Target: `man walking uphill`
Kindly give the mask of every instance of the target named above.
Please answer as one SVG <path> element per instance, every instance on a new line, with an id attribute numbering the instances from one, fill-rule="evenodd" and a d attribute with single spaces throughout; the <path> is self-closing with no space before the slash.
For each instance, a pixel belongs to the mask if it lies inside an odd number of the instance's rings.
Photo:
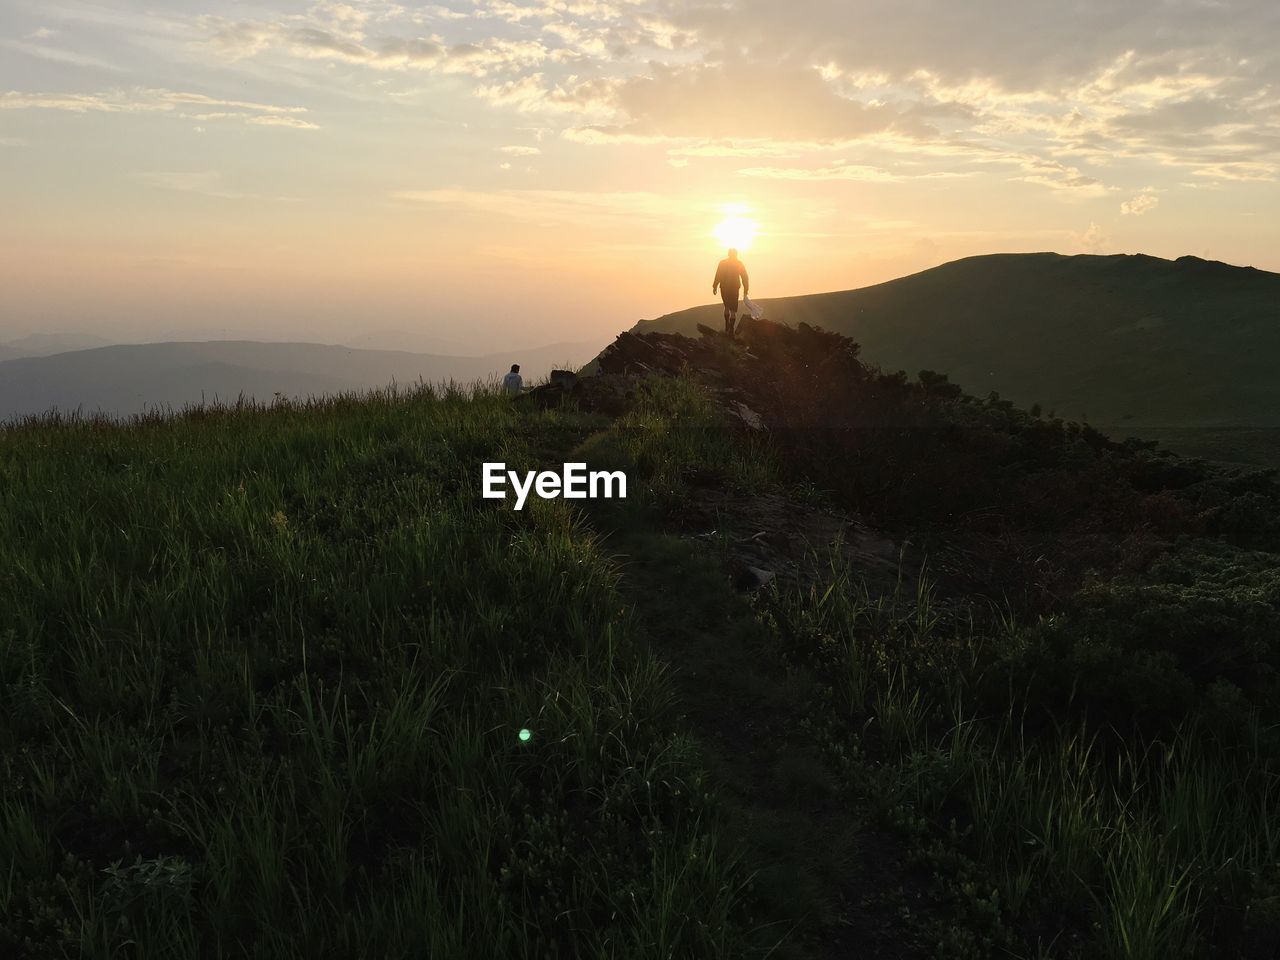
<path id="1" fill-rule="evenodd" d="M 745 267 L 738 258 L 737 249 L 729 249 L 727 259 L 720 261 L 712 287 L 713 295 L 720 288 L 724 309 L 725 332 L 730 336 L 734 336 L 739 300 L 740 283 L 745 294 L 749 295 L 749 279 Z"/>

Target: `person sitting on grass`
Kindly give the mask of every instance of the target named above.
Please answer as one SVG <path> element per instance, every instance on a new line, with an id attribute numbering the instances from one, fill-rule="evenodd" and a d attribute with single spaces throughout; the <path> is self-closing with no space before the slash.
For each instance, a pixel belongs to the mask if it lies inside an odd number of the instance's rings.
<path id="1" fill-rule="evenodd" d="M 521 367 L 517 364 L 513 364 L 510 371 L 503 377 L 502 386 L 506 393 L 513 396 L 518 395 L 522 393 L 522 379 L 519 372 Z"/>
<path id="2" fill-rule="evenodd" d="M 738 309 L 740 283 L 745 295 L 749 295 L 749 279 L 745 267 L 738 258 L 738 250 L 730 248 L 726 259 L 719 262 L 712 287 L 713 294 L 720 288 L 724 309 L 725 333 L 732 337 L 735 333 L 736 316 Z"/>

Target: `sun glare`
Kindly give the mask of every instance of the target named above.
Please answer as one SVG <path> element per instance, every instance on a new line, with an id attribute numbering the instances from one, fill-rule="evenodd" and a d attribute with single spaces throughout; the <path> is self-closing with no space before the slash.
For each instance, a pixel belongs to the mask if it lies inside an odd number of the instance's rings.
<path id="1" fill-rule="evenodd" d="M 725 208 L 726 216 L 715 229 L 714 234 L 720 245 L 726 248 L 735 248 L 741 252 L 749 251 L 759 228 L 758 223 L 745 215 L 745 207 Z"/>

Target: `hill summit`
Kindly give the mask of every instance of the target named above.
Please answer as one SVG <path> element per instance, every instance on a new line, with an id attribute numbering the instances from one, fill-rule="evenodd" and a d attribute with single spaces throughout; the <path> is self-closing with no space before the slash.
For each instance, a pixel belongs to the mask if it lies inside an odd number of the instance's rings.
<path id="1" fill-rule="evenodd" d="M 1280 427 L 1280 380 L 1275 370 L 1280 354 L 1280 274 L 1188 256 L 1172 261 L 1145 255 L 1079 256 L 1039 253 L 986 255 L 959 260 L 889 282 L 855 290 L 762 300 L 769 319 L 793 326 L 806 323 L 849 336 L 861 344 L 865 358 L 886 370 L 940 370 L 974 394 L 995 392 L 1024 406 L 1038 404 L 1065 417 L 1107 427 Z M 632 331 L 693 334 L 698 323 L 719 325 L 720 305 L 706 305 L 638 323 Z"/>
<path id="2" fill-rule="evenodd" d="M 566 396 L 578 407 L 616 417 L 644 409 L 646 391 L 654 377 L 696 381 L 728 424 L 774 451 L 796 482 L 835 492 L 838 500 L 887 532 L 934 543 L 935 572 L 949 565 L 936 551 L 964 556 L 951 569 L 969 591 L 998 595 L 1015 583 L 1032 604 L 1048 607 L 1078 586 L 1082 571 L 1116 570 L 1130 562 L 1140 540 L 1152 544 L 1183 535 L 1238 535 L 1251 544 L 1257 531 L 1270 530 L 1277 490 L 1266 471 L 1229 472 L 1160 452 L 1155 442 L 1112 440 L 1091 426 L 1016 405 L 1006 398 L 972 396 L 942 373 L 923 369 L 915 379 L 862 362 L 860 345 L 845 336 L 800 322 L 796 327 L 750 318 L 740 321 L 737 340 L 698 323 L 695 335 L 623 332 L 597 359 L 598 373 L 570 382 L 560 379 L 530 392 L 527 402 L 556 408 Z M 1221 483 L 1247 485 L 1259 499 L 1256 507 L 1223 509 Z"/>

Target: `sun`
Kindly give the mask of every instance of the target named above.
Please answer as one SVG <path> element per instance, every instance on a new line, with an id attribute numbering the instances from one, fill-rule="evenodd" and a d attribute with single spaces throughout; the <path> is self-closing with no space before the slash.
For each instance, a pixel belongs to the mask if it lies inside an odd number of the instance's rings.
<path id="1" fill-rule="evenodd" d="M 733 205 L 724 207 L 725 218 L 715 228 L 714 235 L 723 248 L 735 248 L 740 252 L 749 251 L 760 227 L 757 222 L 745 215 L 749 211 L 741 205 Z"/>

